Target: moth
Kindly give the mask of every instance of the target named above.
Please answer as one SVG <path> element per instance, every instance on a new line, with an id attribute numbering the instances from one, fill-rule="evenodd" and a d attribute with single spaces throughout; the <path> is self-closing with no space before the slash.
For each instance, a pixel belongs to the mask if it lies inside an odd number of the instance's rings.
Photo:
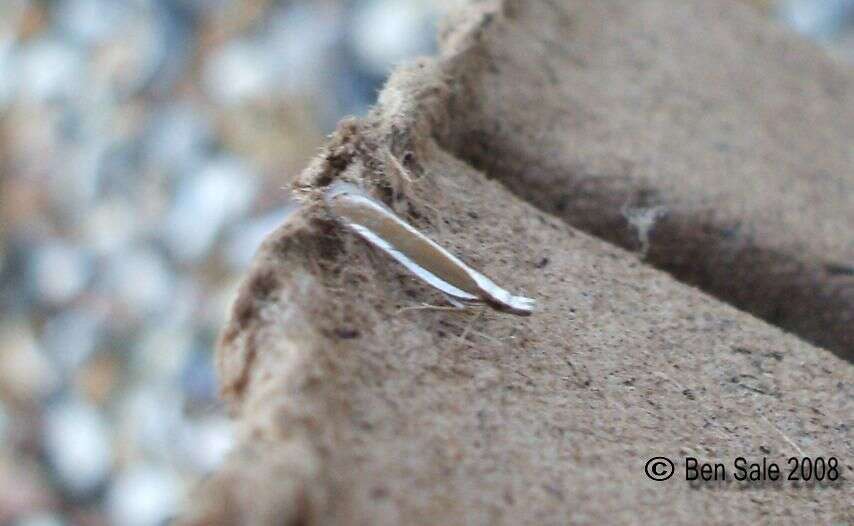
<path id="1" fill-rule="evenodd" d="M 390 256 L 420 279 L 446 295 L 452 303 L 475 304 L 486 304 L 497 310 L 523 316 L 531 315 L 535 306 L 535 299 L 513 295 L 484 275 L 471 267 L 400 218 L 385 204 L 375 199 L 354 184 L 339 181 L 332 184 L 324 194 L 325 204 L 338 221 L 374 246 Z"/>

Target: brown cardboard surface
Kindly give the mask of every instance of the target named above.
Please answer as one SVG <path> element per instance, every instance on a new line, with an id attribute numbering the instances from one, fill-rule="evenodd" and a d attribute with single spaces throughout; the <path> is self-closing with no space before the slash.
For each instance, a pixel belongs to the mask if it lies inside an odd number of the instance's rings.
<path id="1" fill-rule="evenodd" d="M 564 1 L 481 3 L 449 23 L 443 39 L 443 66 L 452 86 L 442 144 L 450 151 L 499 180 L 539 208 L 558 215 L 579 228 L 627 248 L 645 252 L 650 263 L 741 308 L 852 360 L 854 351 L 854 69 L 834 62 L 814 45 L 766 21 L 751 8 L 736 0 L 622 0 L 601 2 Z"/>
<path id="2" fill-rule="evenodd" d="M 802 454 L 840 457 L 850 477 L 853 370 L 849 364 L 643 264 L 637 256 L 593 238 L 532 207 L 438 147 L 427 132 L 435 125 L 433 105 L 447 94 L 433 63 L 423 62 L 396 74 L 375 113 L 365 121 L 345 123 L 297 184 L 304 209 L 267 240 L 244 283 L 224 334 L 218 360 L 224 392 L 236 415 L 240 445 L 223 469 L 202 485 L 183 519 L 187 524 L 414 524 L 703 522 L 713 524 L 774 519 L 836 521 L 850 519 L 850 487 L 802 488 L 786 485 L 745 489 L 689 486 L 680 470 L 669 482 L 653 482 L 643 474 L 646 460 L 663 454 L 682 463 L 685 456 L 730 463 L 738 456 L 779 460 Z M 537 297 L 539 310 L 529 319 L 483 310 L 459 312 L 422 308 L 423 304 L 447 305 L 438 294 L 332 220 L 322 203 L 320 193 L 336 178 L 361 184 L 428 235 L 507 288 Z"/>

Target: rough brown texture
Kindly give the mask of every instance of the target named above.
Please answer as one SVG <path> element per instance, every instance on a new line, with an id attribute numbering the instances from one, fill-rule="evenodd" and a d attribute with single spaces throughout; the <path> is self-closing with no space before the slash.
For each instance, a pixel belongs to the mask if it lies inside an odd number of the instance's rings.
<path id="1" fill-rule="evenodd" d="M 222 470 L 201 485 L 182 521 L 186 524 L 577 524 L 787 522 L 843 522 L 851 520 L 852 415 L 854 411 L 854 369 L 850 364 L 647 266 L 638 256 L 590 236 L 526 203 L 448 151 L 469 151 L 448 141 L 467 135 L 456 127 L 469 109 L 460 103 L 472 81 L 458 78 L 460 57 L 487 42 L 486 33 L 521 16 L 519 4 L 505 12 L 480 2 L 446 34 L 446 55 L 401 69 L 391 78 L 371 116 L 344 123 L 295 186 L 304 208 L 266 241 L 244 282 L 223 335 L 218 360 L 223 392 L 237 417 L 238 447 Z M 320 193 L 336 178 L 361 184 L 421 230 L 511 291 L 537 297 L 538 311 L 526 319 L 487 310 L 455 311 L 422 308 L 424 303 L 445 305 L 441 297 L 386 257 L 335 224 L 322 204 Z M 786 456 L 838 456 L 848 481 L 827 487 L 766 486 L 690 488 L 683 478 L 686 455 L 730 464 L 736 456 L 785 462 Z M 660 454 L 677 460 L 677 475 L 664 483 L 644 477 L 645 461 Z M 549 33 L 549 11 L 541 12 L 541 30 L 519 31 L 519 46 Z M 541 104 L 566 108 L 544 95 Z M 687 18 L 700 2 L 687 2 Z"/>
<path id="2" fill-rule="evenodd" d="M 602 2 L 566 1 L 508 1 L 499 9 L 486 9 L 478 16 L 467 14 L 463 22 L 475 26 L 469 33 L 450 30 L 444 40 L 446 72 L 454 82 L 444 146 L 545 211 L 555 213 L 577 227 L 630 249 L 642 249 L 651 263 L 739 307 L 852 360 L 854 356 L 854 78 L 851 68 L 832 63 L 820 50 L 763 20 L 739 0 L 611 0 Z M 653 219 L 647 246 L 632 223 L 645 213 Z"/>

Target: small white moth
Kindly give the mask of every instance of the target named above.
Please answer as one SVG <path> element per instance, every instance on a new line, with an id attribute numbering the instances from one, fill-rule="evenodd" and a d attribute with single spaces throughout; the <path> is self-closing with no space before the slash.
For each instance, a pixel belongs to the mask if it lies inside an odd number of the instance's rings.
<path id="1" fill-rule="evenodd" d="M 373 245 L 385 252 L 422 280 L 442 292 L 452 300 L 464 303 L 485 303 L 498 310 L 525 316 L 533 312 L 536 300 L 513 295 L 482 274 L 470 267 L 394 214 L 387 206 L 373 198 L 354 184 L 339 181 L 330 186 L 324 195 L 326 205 L 338 220 Z"/>

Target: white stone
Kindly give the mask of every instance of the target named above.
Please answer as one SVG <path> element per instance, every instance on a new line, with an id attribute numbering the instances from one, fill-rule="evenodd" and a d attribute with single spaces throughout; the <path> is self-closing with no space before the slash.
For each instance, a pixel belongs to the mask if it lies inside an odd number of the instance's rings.
<path id="1" fill-rule="evenodd" d="M 110 263 L 106 277 L 107 292 L 125 308 L 132 317 L 147 316 L 157 313 L 169 303 L 174 284 L 174 276 L 164 257 L 157 252 L 146 248 L 140 247 L 116 255 Z"/>
<path id="2" fill-rule="evenodd" d="M 74 494 L 83 495 L 90 493 L 105 481 L 110 473 L 113 460 L 109 428 L 103 416 L 93 407 L 83 402 L 71 399 L 58 402 L 46 411 L 43 433 L 43 442 L 49 462 L 56 472 L 58 478 L 65 487 Z"/>
<path id="3" fill-rule="evenodd" d="M 432 33 L 429 24 L 433 12 L 428 3 L 416 0 L 371 0 L 366 2 L 357 11 L 352 21 L 352 30 L 350 43 L 356 55 L 364 65 L 377 75 L 386 75 L 394 65 L 404 60 L 430 51 L 432 40 Z"/>
<path id="4" fill-rule="evenodd" d="M 72 47 L 59 41 L 46 38 L 40 38 L 26 45 L 23 49 L 18 60 L 19 88 L 18 93 L 23 98 L 39 103 L 58 98 L 71 98 L 78 94 L 83 80 L 83 61 L 79 52 Z"/>
<path id="5" fill-rule="evenodd" d="M 251 205 L 255 194 L 256 179 L 238 159 L 230 157 L 222 157 L 209 163 L 196 175 L 184 179 L 179 186 L 174 204 L 163 227 L 165 240 L 172 252 L 179 260 L 191 262 L 199 260 L 208 253 L 223 227 L 246 213 Z"/>
<path id="6" fill-rule="evenodd" d="M 271 50 L 277 86 L 281 86 L 285 93 L 311 96 L 324 89 L 331 77 L 330 73 L 335 67 L 337 50 L 336 46 L 340 40 L 342 32 L 342 14 L 340 6 L 327 3 L 307 3 L 303 2 L 294 4 L 277 12 L 273 17 L 266 47 Z"/>
<path id="7" fill-rule="evenodd" d="M 255 43 L 240 40 L 227 43 L 210 57 L 204 65 L 204 84 L 207 92 L 212 99 L 221 104 L 230 105 L 261 97 L 270 94 L 273 89 L 273 65 L 269 50 Z"/>
<path id="8" fill-rule="evenodd" d="M 120 399 L 119 410 L 120 420 L 117 430 L 125 445 L 125 455 L 133 459 L 152 458 L 166 462 L 174 460 L 176 442 L 179 438 L 184 420 L 183 412 L 184 398 L 173 382 L 161 379 L 160 383 L 150 382 L 146 385 L 132 389 Z"/>
<path id="9" fill-rule="evenodd" d="M 169 170 L 186 170 L 199 161 L 205 153 L 204 149 L 211 140 L 213 133 L 211 125 L 205 117 L 201 108 L 195 108 L 189 103 L 180 102 L 172 105 L 162 112 L 158 113 L 146 135 L 146 149 L 148 157 L 148 161 Z"/>
<path id="10" fill-rule="evenodd" d="M 32 275 L 34 288 L 40 300 L 58 304 L 68 302 L 78 295 L 84 288 L 90 275 L 89 258 L 81 248 L 56 239 L 37 248 L 32 256 Z"/>
<path id="11" fill-rule="evenodd" d="M 138 465 L 120 474 L 112 486 L 108 496 L 107 507 L 112 523 L 127 526 L 160 526 L 177 513 L 185 491 L 185 484 L 172 470 L 150 465 Z"/>
<path id="12" fill-rule="evenodd" d="M 222 416 L 210 416 L 188 424 L 184 427 L 183 448 L 195 471 L 204 474 L 211 473 L 221 465 L 228 453 L 232 450 L 234 443 L 233 429 L 230 420 Z"/>

